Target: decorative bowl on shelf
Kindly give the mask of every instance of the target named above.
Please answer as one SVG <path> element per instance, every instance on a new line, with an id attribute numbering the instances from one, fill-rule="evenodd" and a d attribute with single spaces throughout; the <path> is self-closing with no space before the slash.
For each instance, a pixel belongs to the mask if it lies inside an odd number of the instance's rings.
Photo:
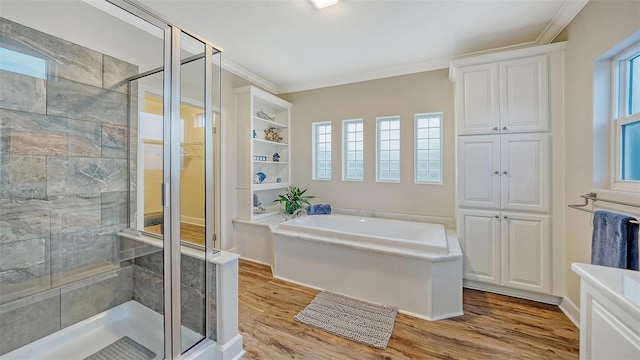
<path id="1" fill-rule="evenodd" d="M 261 110 L 259 110 L 256 114 L 256 116 L 262 119 L 271 121 L 275 121 L 275 117 L 272 117 L 267 114 Z"/>

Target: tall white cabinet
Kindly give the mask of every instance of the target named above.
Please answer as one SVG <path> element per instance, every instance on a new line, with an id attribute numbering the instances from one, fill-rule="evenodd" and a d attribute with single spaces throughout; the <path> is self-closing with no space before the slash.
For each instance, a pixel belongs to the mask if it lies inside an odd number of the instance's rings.
<path id="1" fill-rule="evenodd" d="M 561 43 L 458 60 L 451 63 L 450 76 L 455 83 L 455 108 L 456 114 L 458 235 L 464 251 L 464 276 L 465 286 L 550 302 L 554 302 L 562 293 L 562 221 L 553 222 L 553 218 L 562 215 L 562 181 L 553 178 L 562 176 L 562 155 L 558 141 L 562 139 L 562 68 L 565 44 Z"/>
<path id="2" fill-rule="evenodd" d="M 279 194 L 283 194 L 290 183 L 290 149 L 289 145 L 290 103 L 254 86 L 246 86 L 234 89 L 236 96 L 237 155 L 238 160 L 237 171 L 237 219 L 256 221 L 282 212 L 281 205 L 272 203 Z M 266 133 L 269 129 L 279 135 L 278 141 L 267 137 Z M 260 206 L 254 206 L 254 199 L 258 201 Z"/>

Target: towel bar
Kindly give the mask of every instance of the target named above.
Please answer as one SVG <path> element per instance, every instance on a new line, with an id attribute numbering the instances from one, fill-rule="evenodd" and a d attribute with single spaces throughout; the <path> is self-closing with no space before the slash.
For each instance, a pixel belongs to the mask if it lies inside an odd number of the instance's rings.
<path id="1" fill-rule="evenodd" d="M 640 207 L 640 204 L 633 203 L 607 199 L 597 197 L 597 193 L 593 192 L 579 196 L 584 199 L 584 204 L 569 204 L 568 207 L 582 211 L 592 213 L 595 211 L 585 208 L 589 204 L 589 200 L 594 202 L 598 201 L 602 201 L 621 205 L 635 207 Z M 630 220 L 629 223 L 636 224 L 640 224 L 640 222 L 636 220 Z"/>

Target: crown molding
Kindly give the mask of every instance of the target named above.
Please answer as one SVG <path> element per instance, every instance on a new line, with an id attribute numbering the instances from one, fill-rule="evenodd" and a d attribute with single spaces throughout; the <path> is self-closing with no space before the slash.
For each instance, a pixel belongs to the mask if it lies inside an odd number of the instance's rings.
<path id="1" fill-rule="evenodd" d="M 550 44 L 558 35 L 575 17 L 590 0 L 567 0 L 563 4 L 536 40 L 524 43 L 470 53 L 461 54 L 448 58 L 440 59 L 388 68 L 326 79 L 322 79 L 284 85 L 277 85 L 227 60 L 223 60 L 223 68 L 275 94 L 282 94 L 317 89 L 385 78 L 390 77 L 449 68 L 451 63 L 473 56 L 488 56 L 506 51 L 520 50 L 524 53 L 538 51 L 533 49 L 524 50 L 539 45 Z M 565 48 L 566 44 L 558 45 L 558 49 Z"/>
<path id="2" fill-rule="evenodd" d="M 436 60 L 406 65 L 390 67 L 383 69 L 373 71 L 326 79 L 315 80 L 306 82 L 279 86 L 277 94 L 289 93 L 328 87 L 379 79 L 384 78 L 404 75 L 448 68 L 450 59 L 439 59 Z"/>
<path id="3" fill-rule="evenodd" d="M 560 33 L 577 15 L 588 2 L 590 0 L 570 0 L 564 2 L 560 9 L 556 13 L 553 18 L 538 37 L 536 41 L 537 44 L 542 45 L 551 43 Z"/>
<path id="4" fill-rule="evenodd" d="M 567 42 L 561 42 L 544 45 L 537 45 L 532 42 L 528 47 L 520 47 L 507 51 L 487 51 L 480 54 L 476 53 L 472 56 L 456 58 L 457 59 L 450 62 L 449 73 L 449 78 L 453 81 L 455 81 L 457 76 L 457 68 L 465 66 L 477 65 L 505 60 L 546 54 L 566 50 Z"/>
<path id="5" fill-rule="evenodd" d="M 222 68 L 226 70 L 247 80 L 255 85 L 260 87 L 272 93 L 278 93 L 278 86 L 275 84 L 245 69 L 229 60 L 225 58 L 223 52 Z"/>

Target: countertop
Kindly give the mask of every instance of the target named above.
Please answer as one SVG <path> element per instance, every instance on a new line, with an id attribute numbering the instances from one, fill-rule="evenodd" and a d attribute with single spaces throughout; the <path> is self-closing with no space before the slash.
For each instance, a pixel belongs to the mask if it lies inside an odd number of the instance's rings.
<path id="1" fill-rule="evenodd" d="M 587 282 L 592 286 L 596 288 L 626 311 L 635 316 L 640 317 L 640 271 L 635 271 L 581 263 L 572 263 L 572 270 L 578 274 L 582 280 Z"/>

